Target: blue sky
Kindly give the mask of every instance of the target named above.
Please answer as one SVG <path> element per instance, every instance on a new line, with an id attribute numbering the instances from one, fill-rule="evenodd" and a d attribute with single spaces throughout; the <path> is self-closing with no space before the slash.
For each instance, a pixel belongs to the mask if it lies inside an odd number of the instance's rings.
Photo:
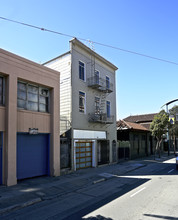
<path id="1" fill-rule="evenodd" d="M 0 0 L 0 17 L 4 17 L 52 30 L 78 37 L 110 45 L 124 49 L 178 63 L 178 0 L 74 0 L 15 0 Z M 178 65 L 175 65 L 117 50 L 110 48 L 94 45 L 95 51 L 107 59 L 119 68 L 116 74 L 117 98 L 117 118 L 121 119 L 130 115 L 153 113 L 160 111 L 162 105 L 171 100 L 178 98 Z M 63 53 L 69 50 L 69 42 L 70 38 L 34 29 L 5 21 L 0 19 L 0 47 L 4 49 L 39 63 L 42 63 Z"/>

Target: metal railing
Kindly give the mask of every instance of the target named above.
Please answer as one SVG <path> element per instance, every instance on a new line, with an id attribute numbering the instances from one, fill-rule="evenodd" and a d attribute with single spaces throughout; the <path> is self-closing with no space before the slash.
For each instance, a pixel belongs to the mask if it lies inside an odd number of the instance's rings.
<path id="1" fill-rule="evenodd" d="M 88 85 L 88 86 L 99 90 L 105 92 L 109 93 L 113 92 L 113 85 L 112 83 L 107 81 L 106 83 L 106 79 L 96 76 L 93 76 L 87 79 Z"/>
<path id="2" fill-rule="evenodd" d="M 88 121 L 91 122 L 99 123 L 112 124 L 114 123 L 114 116 L 112 115 L 108 117 L 106 113 L 102 113 L 98 114 L 94 113 L 89 113 L 88 116 Z"/>

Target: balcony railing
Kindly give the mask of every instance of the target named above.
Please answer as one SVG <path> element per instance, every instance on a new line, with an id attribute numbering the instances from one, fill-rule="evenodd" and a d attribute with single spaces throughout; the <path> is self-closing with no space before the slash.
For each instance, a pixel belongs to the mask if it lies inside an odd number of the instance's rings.
<path id="1" fill-rule="evenodd" d="M 89 113 L 88 116 L 88 121 L 91 122 L 100 123 L 109 124 L 113 124 L 114 122 L 114 117 L 113 115 L 109 117 L 108 117 L 106 113 L 97 114 L 95 113 Z"/>
<path id="2" fill-rule="evenodd" d="M 109 82 L 102 78 L 97 76 L 93 76 L 89 78 L 88 79 L 88 86 L 101 91 L 109 93 L 113 92 L 113 84 L 110 82 Z"/>

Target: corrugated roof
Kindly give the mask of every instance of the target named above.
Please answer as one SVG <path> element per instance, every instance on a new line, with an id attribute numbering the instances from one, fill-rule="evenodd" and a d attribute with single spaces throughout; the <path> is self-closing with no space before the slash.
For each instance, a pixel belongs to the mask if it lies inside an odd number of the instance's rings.
<path id="1" fill-rule="evenodd" d="M 152 122 L 154 118 L 154 116 L 158 113 L 151 113 L 153 114 L 149 114 L 137 115 L 129 116 L 123 119 L 123 120 L 129 122 L 127 121 L 136 123 L 147 122 Z"/>
<path id="2" fill-rule="evenodd" d="M 117 123 L 117 130 L 121 130 L 130 129 L 144 131 L 149 131 L 148 129 L 140 124 L 135 123 L 122 120 L 119 120 Z"/>

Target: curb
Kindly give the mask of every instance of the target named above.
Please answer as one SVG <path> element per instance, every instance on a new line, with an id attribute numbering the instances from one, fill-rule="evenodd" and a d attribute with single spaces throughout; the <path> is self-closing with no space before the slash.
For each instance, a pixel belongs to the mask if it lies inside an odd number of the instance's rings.
<path id="1" fill-rule="evenodd" d="M 18 209 L 26 207 L 42 201 L 41 198 L 35 198 L 37 199 L 30 200 L 26 202 L 22 203 L 21 203 L 14 205 L 1 209 L 0 210 L 0 214 L 2 214 L 6 212 L 10 212 L 9 211 Z"/>
<path id="2" fill-rule="evenodd" d="M 107 179 L 103 178 L 95 181 L 93 181 L 93 184 L 99 183 L 105 181 Z"/>

